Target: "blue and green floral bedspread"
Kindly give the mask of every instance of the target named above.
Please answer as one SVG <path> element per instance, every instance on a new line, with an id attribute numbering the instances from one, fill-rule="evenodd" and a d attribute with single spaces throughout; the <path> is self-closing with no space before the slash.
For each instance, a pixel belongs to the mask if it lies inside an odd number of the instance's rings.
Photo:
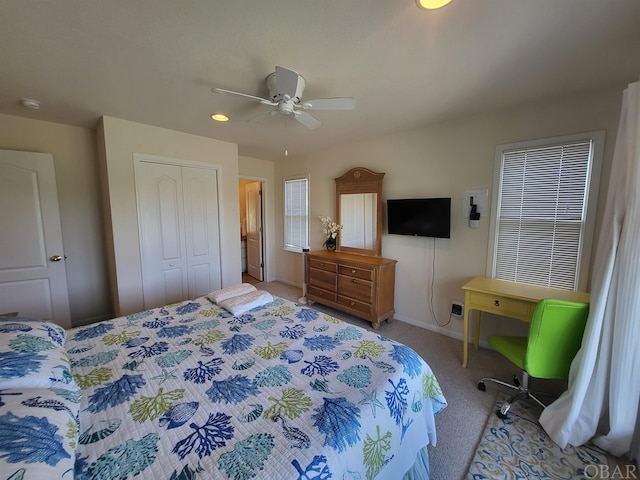
<path id="1" fill-rule="evenodd" d="M 447 405 L 438 383 L 429 366 L 409 347 L 306 307 L 280 298 L 235 318 L 205 297 L 193 300 L 68 331 L 66 344 L 74 379 L 81 388 L 80 426 L 75 469 L 77 479 L 147 478 L 160 479 L 214 478 L 219 479 L 397 479 L 412 466 L 417 452 L 427 444 L 436 444 L 434 415 Z"/>

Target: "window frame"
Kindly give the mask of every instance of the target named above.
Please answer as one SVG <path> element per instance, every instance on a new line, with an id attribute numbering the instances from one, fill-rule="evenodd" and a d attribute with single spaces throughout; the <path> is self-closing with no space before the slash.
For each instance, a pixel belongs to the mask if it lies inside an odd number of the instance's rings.
<path id="1" fill-rule="evenodd" d="M 591 157 L 587 174 L 588 178 L 585 195 L 586 200 L 577 263 L 577 271 L 573 290 L 586 291 L 588 287 L 599 191 L 603 157 L 605 136 L 605 130 L 569 135 L 552 137 L 528 141 L 497 145 L 495 151 L 494 172 L 489 240 L 486 269 L 486 277 L 495 278 L 497 261 L 498 233 L 497 229 L 498 221 L 498 212 L 502 190 L 502 169 L 504 152 L 568 144 L 584 141 L 592 141 Z"/>
<path id="2" fill-rule="evenodd" d="M 287 186 L 288 182 L 299 181 L 304 180 L 306 184 L 306 212 L 304 229 L 305 229 L 307 244 L 309 243 L 309 217 L 310 211 L 309 204 L 310 180 L 308 174 L 303 174 L 301 175 L 295 175 L 283 177 L 283 242 L 282 249 L 289 252 L 302 253 L 304 248 L 308 248 L 308 245 L 296 245 L 287 243 L 288 238 L 287 223 L 288 214 L 287 209 Z"/>

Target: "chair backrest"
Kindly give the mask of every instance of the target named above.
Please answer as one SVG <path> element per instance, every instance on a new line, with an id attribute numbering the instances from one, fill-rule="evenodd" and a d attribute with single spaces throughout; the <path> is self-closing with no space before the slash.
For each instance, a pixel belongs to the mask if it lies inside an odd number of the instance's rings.
<path id="1" fill-rule="evenodd" d="M 549 299 L 544 299 L 538 303 L 534 309 L 530 326 L 525 363 L 525 370 L 533 377 L 551 379 L 567 379 L 571 363 L 580 348 L 589 310 L 589 304 Z"/>

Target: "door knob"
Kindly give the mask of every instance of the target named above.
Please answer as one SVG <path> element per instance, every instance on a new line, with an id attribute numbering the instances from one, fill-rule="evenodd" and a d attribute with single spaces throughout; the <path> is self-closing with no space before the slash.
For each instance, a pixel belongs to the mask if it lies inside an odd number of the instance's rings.
<path id="1" fill-rule="evenodd" d="M 62 256 L 58 255 L 55 255 L 50 257 L 50 261 L 55 262 L 61 261 L 62 260 Z"/>

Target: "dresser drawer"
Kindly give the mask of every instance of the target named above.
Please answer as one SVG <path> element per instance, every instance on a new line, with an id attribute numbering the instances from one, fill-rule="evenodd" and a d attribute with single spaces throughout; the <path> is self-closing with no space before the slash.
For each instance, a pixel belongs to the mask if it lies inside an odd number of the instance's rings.
<path id="1" fill-rule="evenodd" d="M 370 315 L 372 312 L 372 303 L 362 302 L 339 294 L 338 299 L 338 303 L 343 306 L 361 312 L 366 315 Z"/>
<path id="2" fill-rule="evenodd" d="M 474 304 L 478 306 L 484 311 L 515 318 L 525 321 L 530 321 L 532 310 L 532 304 L 527 301 L 486 293 L 476 292 L 469 292 L 469 308 L 474 308 Z"/>
<path id="3" fill-rule="evenodd" d="M 347 265 L 339 265 L 338 272 L 340 275 L 344 275 L 366 280 L 371 281 L 375 278 L 373 276 L 374 272 L 372 269 L 354 267 Z"/>
<path id="4" fill-rule="evenodd" d="M 333 272 L 326 271 L 313 268 L 309 268 L 309 277 L 308 281 L 309 285 L 315 286 L 323 289 L 335 292 L 337 284 L 337 274 Z"/>
<path id="5" fill-rule="evenodd" d="M 308 259 L 309 267 L 313 269 L 322 270 L 330 272 L 337 272 L 337 265 L 336 263 L 318 259 L 311 257 Z"/>
<path id="6" fill-rule="evenodd" d="M 321 289 L 313 286 L 309 286 L 307 294 L 310 298 L 321 299 L 333 302 L 337 301 L 337 293 Z"/>
<path id="7" fill-rule="evenodd" d="M 374 297 L 373 292 L 373 282 L 353 277 L 342 275 L 338 275 L 338 291 L 340 295 L 363 301 L 367 303 L 371 303 Z"/>

